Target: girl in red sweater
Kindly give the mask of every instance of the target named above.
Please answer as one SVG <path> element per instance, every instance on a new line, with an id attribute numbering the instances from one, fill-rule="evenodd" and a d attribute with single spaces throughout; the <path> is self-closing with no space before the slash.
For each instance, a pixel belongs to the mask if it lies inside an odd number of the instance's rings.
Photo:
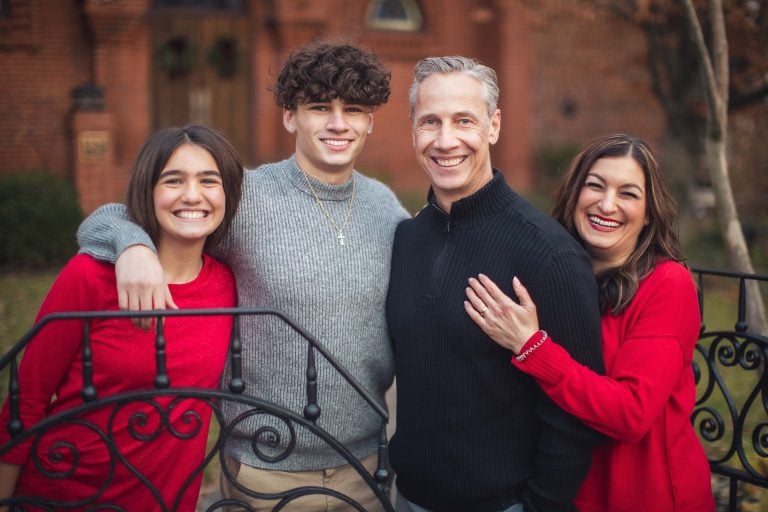
<path id="1" fill-rule="evenodd" d="M 158 498 L 165 502 L 165 510 L 194 511 L 203 474 L 197 469 L 203 460 L 212 407 L 204 400 L 188 399 L 174 402 L 171 395 L 102 408 L 59 423 L 34 439 L 20 443 L 0 456 L 0 500 L 13 496 L 17 508 L 31 511 L 34 498 L 50 500 L 55 509 L 67 502 L 69 509 L 159 510 Z M 192 125 L 158 131 L 144 144 L 133 167 L 127 191 L 126 205 L 133 219 L 153 237 L 173 301 L 180 308 L 234 307 L 236 301 L 234 277 L 228 267 L 203 253 L 205 247 L 218 243 L 237 209 L 242 185 L 243 165 L 232 145 L 220 134 L 204 126 Z M 28 429 L 49 416 L 83 404 L 82 321 L 52 321 L 28 344 L 19 368 L 20 414 L 23 426 Z M 153 388 L 155 372 L 155 333 L 132 324 L 127 317 L 91 320 L 90 336 L 93 359 L 93 384 L 100 398 L 119 393 Z M 232 326 L 231 316 L 171 317 L 164 321 L 168 378 L 173 387 L 216 388 L 224 365 Z M 39 312 L 38 320 L 55 311 L 115 311 L 128 308 L 117 295 L 114 266 L 81 253 L 70 260 L 56 279 Z M 3 427 L 9 423 L 10 413 L 6 402 L 0 420 Z M 5 427 L 0 430 L 0 448 L 10 440 Z M 156 497 L 137 475 L 144 476 L 159 493 Z M 113 443 L 116 453 L 109 450 L 106 439 Z"/>
<path id="2" fill-rule="evenodd" d="M 661 512 L 714 512 L 708 460 L 689 420 L 695 403 L 695 384 L 691 364 L 700 324 L 697 296 L 692 278 L 683 261 L 674 231 L 675 205 L 653 154 L 644 142 L 621 133 L 595 140 L 575 158 L 560 189 L 553 215 L 588 251 L 599 287 L 602 312 L 602 342 L 606 375 L 600 375 L 576 362 L 539 327 L 535 303 L 517 277 L 512 283 L 519 305 L 483 274 L 469 280 L 465 311 L 489 337 L 515 354 L 510 363 L 535 378 L 545 393 L 562 408 L 611 439 L 594 450 L 591 469 L 576 499 L 579 512 L 634 512 L 646 509 Z"/>

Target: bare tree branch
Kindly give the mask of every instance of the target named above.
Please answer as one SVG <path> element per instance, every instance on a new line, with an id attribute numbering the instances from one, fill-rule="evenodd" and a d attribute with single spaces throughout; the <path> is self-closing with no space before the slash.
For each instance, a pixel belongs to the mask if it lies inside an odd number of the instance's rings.
<path id="1" fill-rule="evenodd" d="M 727 39 L 721 0 L 709 0 L 709 20 L 712 32 L 712 60 L 710 56 L 692 0 L 681 0 L 702 72 L 705 92 L 710 109 L 709 133 L 706 142 L 706 153 L 712 186 L 715 193 L 719 222 L 732 264 L 736 270 L 748 273 L 754 272 L 733 196 L 728 172 L 727 151 L 727 109 L 729 76 Z M 747 315 L 748 323 L 754 332 L 764 333 L 768 332 L 764 302 L 757 282 L 749 281 L 746 285 L 748 310 Z"/>
<path id="2" fill-rule="evenodd" d="M 719 104 L 722 101 L 717 96 L 718 89 L 718 84 L 714 74 L 713 65 L 709 55 L 701 26 L 698 19 L 698 16 L 693 5 L 692 0 L 679 0 L 685 13 L 685 17 L 689 25 L 689 33 L 694 43 L 695 50 L 699 57 L 699 62 L 705 83 L 705 92 L 710 111 L 713 117 L 713 121 L 716 121 L 717 113 L 721 111 Z M 717 122 L 713 122 L 711 128 L 719 141 L 723 135 L 721 125 Z"/>
<path id="3" fill-rule="evenodd" d="M 712 39 L 711 49 L 712 53 L 714 78 L 718 86 L 716 90 L 719 96 L 717 116 L 717 122 L 726 122 L 728 97 L 729 79 L 729 68 L 728 45 L 726 34 L 724 15 L 721 0 L 710 0 L 709 5 L 709 15 L 711 23 Z"/>
<path id="4" fill-rule="evenodd" d="M 768 83 L 748 91 L 731 91 L 729 99 L 729 109 L 734 110 L 752 105 L 759 102 L 768 100 Z"/>

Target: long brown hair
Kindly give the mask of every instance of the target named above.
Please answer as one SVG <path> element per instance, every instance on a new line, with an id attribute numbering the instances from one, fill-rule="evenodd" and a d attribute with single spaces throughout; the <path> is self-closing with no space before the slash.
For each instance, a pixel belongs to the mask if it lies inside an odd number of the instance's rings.
<path id="1" fill-rule="evenodd" d="M 242 160 L 233 146 L 224 135 L 213 129 L 202 125 L 191 124 L 183 127 L 167 128 L 154 133 L 143 145 L 132 167 L 126 194 L 126 206 L 130 217 L 145 230 L 156 244 L 159 238 L 160 228 L 154 207 L 153 192 L 162 170 L 175 151 L 184 143 L 200 146 L 209 152 L 218 165 L 225 196 L 225 211 L 222 223 L 207 237 L 205 247 L 210 248 L 218 244 L 226 232 L 235 214 L 241 197 L 244 168 Z"/>
<path id="2" fill-rule="evenodd" d="M 552 215 L 559 222 L 584 246 L 583 241 L 575 227 L 574 216 L 578 199 L 590 169 L 600 158 L 629 156 L 639 164 L 645 176 L 647 225 L 640 232 L 637 243 L 632 253 L 620 266 L 604 270 L 595 275 L 598 284 L 601 310 L 617 314 L 623 311 L 631 301 L 637 291 L 640 281 L 652 271 L 658 260 L 665 259 L 683 261 L 677 236 L 674 230 L 677 215 L 676 204 L 665 183 L 657 160 L 646 143 L 640 139 L 623 133 L 601 137 L 593 141 L 574 158 L 560 186 Z"/>

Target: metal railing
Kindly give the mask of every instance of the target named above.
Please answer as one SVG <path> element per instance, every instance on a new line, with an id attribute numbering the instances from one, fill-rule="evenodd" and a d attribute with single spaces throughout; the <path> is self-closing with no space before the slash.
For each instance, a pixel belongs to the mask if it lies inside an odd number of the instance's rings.
<path id="1" fill-rule="evenodd" d="M 39 439 L 49 430 L 64 424 L 78 423 L 96 431 L 111 453 L 108 470 L 98 491 L 76 503 L 61 503 L 50 497 L 28 497 L 0 500 L 0 506 L 31 504 L 50 510 L 63 510 L 74 507 L 95 509 L 101 494 L 111 483 L 116 467 L 127 464 L 112 436 L 111 428 L 89 422 L 87 413 L 103 408 L 113 408 L 113 417 L 127 404 L 141 402 L 159 417 L 155 433 L 140 432 L 138 426 L 146 423 L 147 408 L 129 417 L 128 429 L 136 439 L 150 438 L 161 429 L 180 439 L 200 434 L 207 435 L 207 426 L 193 419 L 188 430 L 179 433 L 168 420 L 168 410 L 187 399 L 204 400 L 220 426 L 203 460 L 185 480 L 191 483 L 216 457 L 220 460 L 223 477 L 244 494 L 274 501 L 274 510 L 280 510 L 295 500 L 311 494 L 326 494 L 347 503 L 350 509 L 364 511 L 363 507 L 345 494 L 317 487 L 300 487 L 276 494 L 267 494 L 240 486 L 224 464 L 222 448 L 240 423 L 254 415 L 270 420 L 252 431 L 253 453 L 264 461 L 279 461 L 291 456 L 298 429 L 303 429 L 324 442 L 350 463 L 386 510 L 394 511 L 387 494 L 390 477 L 386 456 L 388 411 L 335 358 L 323 345 L 281 312 L 267 309 L 227 309 L 148 312 L 101 312 L 59 313 L 42 318 L 0 361 L 0 370 L 10 367 L 9 398 L 11 421 L 5 426 L 15 437 L 0 448 L 0 456 L 26 440 Z M 740 512 L 745 501 L 755 498 L 745 491 L 750 487 L 768 490 L 768 338 L 750 331 L 745 319 L 746 304 L 745 283 L 749 280 L 768 282 L 768 276 L 693 269 L 699 284 L 699 300 L 703 310 L 705 287 L 712 278 L 738 280 L 738 306 L 733 330 L 708 331 L 703 323 L 693 362 L 698 395 L 691 419 L 707 452 L 713 474 L 725 478 L 725 484 L 715 490 L 722 510 Z M 17 364 L 22 350 L 46 324 L 67 319 L 89 320 L 84 322 L 83 345 L 82 405 L 51 416 L 34 425 L 21 425 Z M 275 315 L 307 341 L 305 375 L 306 401 L 302 411 L 292 411 L 245 393 L 241 363 L 242 351 L 237 325 L 240 315 Z M 90 320 L 115 317 L 156 317 L 155 389 L 101 397 L 93 385 L 89 330 Z M 229 355 L 231 371 L 226 377 L 227 389 L 174 388 L 169 386 L 165 368 L 164 318 L 172 316 L 223 315 L 233 315 L 235 321 Z M 322 402 L 318 401 L 316 361 L 317 354 L 324 358 L 368 404 L 382 420 L 376 472 L 369 474 L 352 453 L 316 423 L 322 412 Z M 63 450 L 71 453 L 74 466 L 49 474 L 50 478 L 63 479 L 84 462 L 77 459 L 77 443 L 73 441 L 59 443 L 48 456 L 61 459 Z M 250 410 L 227 422 L 221 408 L 223 402 L 238 402 Z M 220 498 L 208 505 L 207 511 L 225 510 L 227 506 L 241 505 L 245 511 L 251 509 L 237 500 Z M 175 510 L 181 494 L 167 504 L 150 481 L 143 482 L 156 495 L 159 510 Z M 116 505 L 108 510 L 126 510 Z M 282 429 L 273 427 L 275 421 L 282 425 Z"/>
<path id="2" fill-rule="evenodd" d="M 274 502 L 274 510 L 280 510 L 295 500 L 310 495 L 328 495 L 346 503 L 349 509 L 365 512 L 363 506 L 350 497 L 333 490 L 313 486 L 299 487 L 278 493 L 265 493 L 243 487 L 225 464 L 222 448 L 244 422 L 258 418 L 259 426 L 249 431 L 253 454 L 267 464 L 283 461 L 292 455 L 299 430 L 303 430 L 325 443 L 351 465 L 385 510 L 395 512 L 387 496 L 390 479 L 386 454 L 388 411 L 336 359 L 321 343 L 281 312 L 262 308 L 230 308 L 143 312 L 97 312 L 57 313 L 43 317 L 0 361 L 0 370 L 10 367 L 9 396 L 10 421 L 4 426 L 12 436 L 11 440 L 0 447 L 0 456 L 25 441 L 34 443 L 29 456 L 42 477 L 63 482 L 89 463 L 80 456 L 77 439 L 58 439 L 48 448 L 37 446 L 46 434 L 63 425 L 77 425 L 96 434 L 109 456 L 106 464 L 100 463 L 102 478 L 90 494 L 75 502 L 61 502 L 54 496 L 20 496 L 0 501 L 0 506 L 23 507 L 27 505 L 49 510 L 96 510 L 129 511 L 124 505 L 104 502 L 100 499 L 118 471 L 137 479 L 155 498 L 159 511 L 175 511 L 189 483 L 196 480 L 214 458 L 219 457 L 223 478 L 244 495 Z M 46 324 L 72 319 L 83 320 L 82 367 L 82 405 L 52 415 L 33 425 L 21 425 L 20 392 L 17 373 L 18 359 L 22 350 Z M 306 402 L 301 412 L 288 410 L 278 405 L 244 393 L 245 384 L 242 378 L 242 347 L 238 334 L 238 318 L 243 315 L 272 315 L 279 318 L 307 341 L 305 376 Z M 93 384 L 93 363 L 89 330 L 92 319 L 155 317 L 155 389 L 130 392 L 101 397 Z M 234 319 L 229 355 L 231 370 L 225 381 L 228 389 L 175 388 L 170 386 L 165 363 L 165 340 L 163 325 L 166 317 L 232 315 Z M 185 399 L 210 408 L 220 427 L 203 460 L 190 473 L 178 493 L 169 499 L 126 459 L 115 439 L 115 431 L 128 431 L 133 441 L 150 443 L 161 434 L 167 434 L 181 442 L 199 435 L 208 435 L 208 427 L 194 410 L 182 410 L 183 427 L 169 420 L 171 410 L 185 405 Z M 322 412 L 322 404 L 317 395 L 318 375 L 316 364 L 317 353 L 324 358 L 368 404 L 382 422 L 379 439 L 377 468 L 372 476 L 348 449 L 317 424 Z M 254 510 L 239 499 L 221 498 L 210 504 L 206 510 L 213 511 L 236 507 L 240 510 Z M 224 402 L 243 404 L 248 410 L 227 421 L 222 411 Z M 111 407 L 107 424 L 97 424 L 89 419 L 89 414 Z M 120 412 L 132 404 L 142 404 L 141 408 L 120 421 Z"/>
<path id="3" fill-rule="evenodd" d="M 692 416 L 692 421 L 706 450 L 712 473 L 721 477 L 724 482 L 714 484 L 719 510 L 738 512 L 758 509 L 748 503 L 768 499 L 768 422 L 768 374 L 765 367 L 768 362 L 768 337 L 751 331 L 746 321 L 747 301 L 746 287 L 748 281 L 768 282 L 768 276 L 699 269 L 692 269 L 698 281 L 700 307 L 702 312 L 702 326 L 694 357 L 693 367 L 697 389 L 696 403 Z M 706 287 L 713 281 L 736 281 L 737 304 L 733 329 L 709 331 L 704 321 L 706 317 L 704 310 Z"/>

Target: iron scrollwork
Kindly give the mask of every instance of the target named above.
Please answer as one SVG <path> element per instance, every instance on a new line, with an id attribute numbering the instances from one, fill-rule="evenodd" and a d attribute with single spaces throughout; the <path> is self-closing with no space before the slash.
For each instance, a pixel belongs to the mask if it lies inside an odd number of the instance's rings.
<path id="1" fill-rule="evenodd" d="M 30 459 L 42 476 L 57 484 L 72 485 L 83 472 L 98 471 L 99 477 L 95 484 L 91 474 L 89 491 L 75 502 L 60 501 L 54 496 L 18 496 L 0 501 L 0 506 L 11 505 L 13 510 L 23 510 L 26 505 L 42 510 L 61 510 L 124 511 L 126 506 L 102 501 L 105 490 L 120 478 L 123 486 L 128 478 L 144 493 L 150 493 L 161 511 L 176 510 L 190 484 L 201 477 L 206 467 L 218 456 L 223 478 L 244 495 L 274 502 L 274 510 L 281 510 L 296 499 L 312 494 L 325 494 L 347 503 L 350 508 L 364 512 L 364 508 L 348 496 L 333 490 L 315 487 L 300 487 L 280 493 L 269 493 L 247 488 L 240 484 L 227 466 L 224 448 L 230 440 L 247 437 L 253 453 L 267 467 L 292 456 L 299 431 L 305 431 L 329 446 L 353 467 L 388 512 L 393 510 L 387 496 L 389 473 L 386 463 L 386 435 L 379 449 L 380 464 L 372 476 L 351 452 L 316 423 L 320 410 L 315 392 L 317 373 L 314 369 L 315 351 L 324 357 L 371 406 L 374 414 L 381 416 L 383 433 L 389 416 L 386 409 L 346 371 L 322 345 L 281 313 L 270 310 L 233 308 L 228 310 L 197 310 L 154 312 L 109 312 L 57 313 L 42 320 L 0 360 L 0 368 L 11 367 L 9 394 L 11 406 L 10 426 L 15 434 L 11 441 L 0 447 L 0 456 L 25 442 L 32 446 Z M 95 390 L 85 396 L 82 405 L 58 412 L 33 425 L 21 425 L 19 410 L 20 405 L 16 366 L 22 349 L 47 322 L 76 318 L 88 319 L 121 316 L 157 316 L 157 335 L 162 338 L 162 323 L 165 316 L 216 315 L 268 314 L 277 315 L 306 339 L 309 347 L 307 362 L 307 403 L 301 413 L 288 410 L 278 405 L 244 393 L 239 361 L 241 356 L 236 321 L 230 351 L 231 372 L 228 384 L 219 389 L 177 388 L 163 384 L 163 379 L 155 379 L 155 388 L 99 397 Z M 208 417 L 215 418 L 219 432 L 208 441 L 208 447 L 199 464 L 186 475 L 179 490 L 168 489 L 140 471 L 124 447 L 139 444 L 151 444 L 161 438 L 174 438 L 174 449 L 184 449 L 183 443 L 200 435 L 208 435 Z M 209 505 L 208 511 L 225 510 L 232 505 L 247 511 L 252 508 L 236 499 L 222 498 Z M 222 408 L 228 402 L 246 410 L 227 423 Z M 55 433 L 65 427 L 71 432 L 73 427 L 90 434 L 67 439 Z M 84 375 L 83 389 L 91 389 L 90 375 Z M 85 348 L 87 353 L 88 321 L 84 324 Z M 164 340 L 160 338 L 155 350 L 163 350 Z M 161 364 L 157 375 L 165 375 Z"/>
<path id="2" fill-rule="evenodd" d="M 725 479 L 725 486 L 720 489 L 725 496 L 722 506 L 727 510 L 735 512 L 740 509 L 740 501 L 746 500 L 743 483 L 768 491 L 768 372 L 768 338 L 762 334 L 751 332 L 745 318 L 746 305 L 745 283 L 747 279 L 768 281 L 768 276 L 693 269 L 699 280 L 699 298 L 703 319 L 704 276 L 715 276 L 738 280 L 739 295 L 737 317 L 732 330 L 707 331 L 704 324 L 697 344 L 693 362 L 693 371 L 697 389 L 697 396 L 691 420 L 707 453 L 712 473 Z"/>

